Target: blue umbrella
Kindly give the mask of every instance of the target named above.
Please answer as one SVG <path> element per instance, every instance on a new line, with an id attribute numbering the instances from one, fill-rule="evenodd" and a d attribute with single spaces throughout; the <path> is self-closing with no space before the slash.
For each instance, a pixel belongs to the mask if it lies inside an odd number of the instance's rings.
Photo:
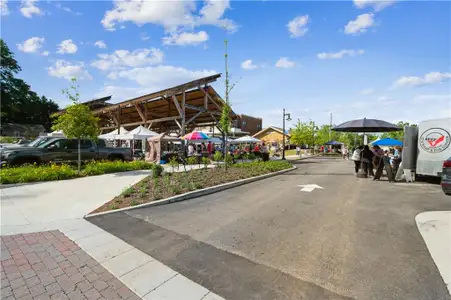
<path id="1" fill-rule="evenodd" d="M 324 144 L 326 145 L 343 145 L 343 143 L 336 141 L 329 141 Z"/>
<path id="2" fill-rule="evenodd" d="M 372 143 L 372 145 L 385 146 L 401 146 L 404 144 L 400 141 L 395 139 L 389 138 L 385 138 L 383 139 L 377 140 Z"/>

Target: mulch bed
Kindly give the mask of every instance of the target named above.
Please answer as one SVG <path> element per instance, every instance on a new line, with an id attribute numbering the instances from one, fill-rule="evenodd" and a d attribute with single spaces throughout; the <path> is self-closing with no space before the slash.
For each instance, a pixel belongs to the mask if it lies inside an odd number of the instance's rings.
<path id="1" fill-rule="evenodd" d="M 150 176 L 144 179 L 139 183 L 124 190 L 121 194 L 90 213 L 96 213 L 118 209 L 150 202 L 189 192 L 195 190 L 218 185 L 225 183 L 256 176 L 271 173 L 271 170 L 256 168 L 243 168 L 231 167 L 226 170 L 218 167 L 218 168 L 192 170 L 188 172 L 170 173 L 165 173 L 162 177 L 153 178 Z"/>

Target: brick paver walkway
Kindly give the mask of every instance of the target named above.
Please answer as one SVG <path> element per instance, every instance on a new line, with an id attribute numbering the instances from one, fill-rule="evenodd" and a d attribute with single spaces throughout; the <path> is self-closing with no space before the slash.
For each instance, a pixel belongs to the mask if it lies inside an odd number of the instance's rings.
<path id="1" fill-rule="evenodd" d="M 135 294 L 66 236 L 59 231 L 47 231 L 28 234 L 1 236 L 1 294 L 0 298 L 5 300 L 16 299 L 69 299 L 73 300 L 84 299 L 106 299 L 110 300 L 119 299 L 141 299 Z"/>

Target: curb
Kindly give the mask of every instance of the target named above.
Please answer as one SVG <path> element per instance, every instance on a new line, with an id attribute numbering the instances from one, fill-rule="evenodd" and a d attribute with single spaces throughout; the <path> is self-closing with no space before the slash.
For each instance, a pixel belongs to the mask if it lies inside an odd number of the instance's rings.
<path id="1" fill-rule="evenodd" d="M 173 196 L 168 198 L 155 201 L 134 206 L 103 212 L 91 214 L 88 214 L 83 217 L 85 219 L 92 217 L 126 211 L 142 208 L 163 205 L 187 200 L 198 197 L 215 193 L 224 190 L 232 188 L 260 180 L 279 175 L 297 169 L 294 165 L 292 168 L 287 169 L 275 172 L 257 176 L 226 183 L 219 185 L 189 192 L 184 194 Z"/>

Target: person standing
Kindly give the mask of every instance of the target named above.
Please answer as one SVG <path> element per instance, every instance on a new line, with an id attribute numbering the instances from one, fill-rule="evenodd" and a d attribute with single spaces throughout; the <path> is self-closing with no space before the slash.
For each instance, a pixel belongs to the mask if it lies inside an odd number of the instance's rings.
<path id="1" fill-rule="evenodd" d="M 362 152 L 362 160 L 365 173 L 371 177 L 375 176 L 374 175 L 373 170 L 373 164 L 372 166 L 373 161 L 374 153 L 370 150 L 368 145 L 365 145 Z"/>
<path id="2" fill-rule="evenodd" d="M 343 159 L 349 160 L 348 159 L 348 151 L 347 147 L 344 147 L 342 151 Z"/>
<path id="3" fill-rule="evenodd" d="M 361 157 L 363 147 L 362 146 L 358 146 L 354 151 L 352 155 L 351 160 L 353 160 L 355 165 L 355 174 L 357 174 L 359 170 L 360 167 Z"/>
<path id="4" fill-rule="evenodd" d="M 207 151 L 210 157 L 212 155 L 213 149 L 213 145 L 210 140 L 207 145 Z"/>
<path id="5" fill-rule="evenodd" d="M 188 157 L 193 156 L 195 151 L 194 146 L 191 142 L 188 146 Z"/>

